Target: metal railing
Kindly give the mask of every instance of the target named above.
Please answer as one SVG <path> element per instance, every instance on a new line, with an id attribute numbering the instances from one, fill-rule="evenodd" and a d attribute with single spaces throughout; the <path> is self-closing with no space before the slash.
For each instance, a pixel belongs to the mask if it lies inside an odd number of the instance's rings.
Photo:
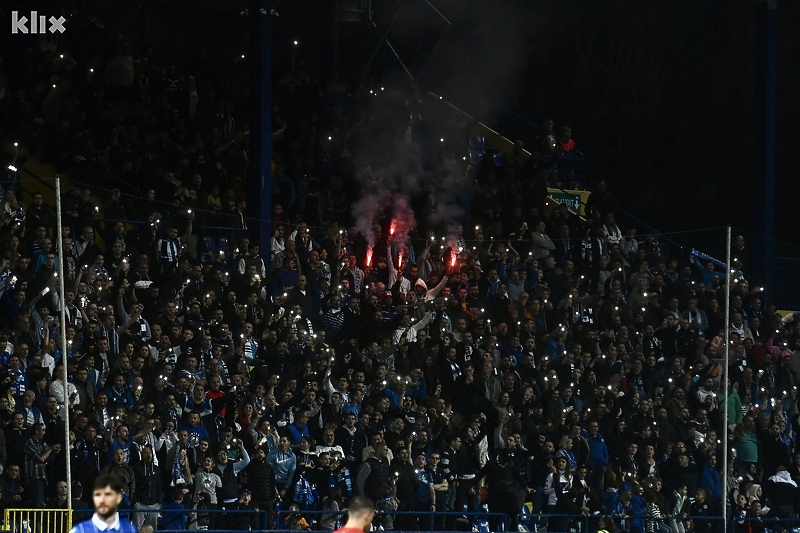
<path id="1" fill-rule="evenodd" d="M 284 518 L 292 514 L 307 518 L 311 529 L 327 531 L 318 527 L 318 521 L 314 517 L 329 516 L 340 516 L 343 523 L 346 511 L 277 509 L 275 513 L 278 522 L 274 528 L 268 523 L 268 512 L 262 509 L 239 510 L 227 509 L 120 509 L 120 516 L 133 521 L 137 512 L 144 515 L 156 513 L 167 518 L 182 514 L 187 518 L 187 529 L 166 529 L 159 526 L 155 530 L 167 533 L 199 529 L 199 524 L 195 520 L 198 515 L 215 516 L 214 527 L 208 531 L 221 530 L 231 532 L 269 529 L 273 531 L 298 531 L 285 523 Z M 619 530 L 628 530 L 632 527 L 645 530 L 647 521 L 654 519 L 648 515 L 623 516 L 543 513 L 529 515 L 526 525 L 531 531 L 538 530 L 550 533 L 590 533 L 596 530 L 601 519 L 612 519 Z M 73 525 L 73 512 L 90 510 L 44 509 L 5 509 L 3 530 L 15 533 L 67 533 Z M 779 532 L 800 530 L 800 518 L 777 517 L 773 516 L 738 518 L 734 516 L 729 518 L 727 531 L 725 531 L 723 516 L 696 516 L 688 515 L 673 519 L 684 522 L 691 521 L 695 524 L 709 524 L 713 533 L 728 533 L 747 532 L 753 530 Z M 412 516 L 425 519 L 418 522 L 420 527 L 425 527 L 423 522 L 427 522 L 427 531 L 453 531 L 455 527 L 437 528 L 444 518 L 464 518 L 475 527 L 494 525 L 489 531 L 508 531 L 513 522 L 507 514 L 496 512 L 387 511 L 376 513 L 376 522 L 383 514 L 395 517 Z M 232 516 L 251 516 L 251 529 L 232 529 Z M 668 527 L 674 517 L 667 517 L 661 521 Z"/>
<path id="2" fill-rule="evenodd" d="M 544 530 L 548 533 L 591 533 L 598 530 L 600 519 L 610 519 L 614 521 L 618 531 L 630 531 L 635 530 L 646 531 L 646 522 L 654 518 L 650 515 L 639 515 L 620 517 L 609 515 L 586 515 L 548 513 L 544 514 L 531 515 L 528 530 Z M 713 533 L 724 533 L 724 519 L 720 516 L 692 516 L 688 515 L 679 517 L 667 517 L 660 521 L 669 528 L 671 521 L 689 521 L 712 524 Z M 656 531 L 660 530 L 656 526 Z"/>
<path id="3" fill-rule="evenodd" d="M 11 508 L 5 509 L 4 516 L 5 530 L 17 533 L 36 533 L 40 532 L 67 533 L 72 527 L 72 510 L 64 509 L 27 509 Z"/>
<path id="4" fill-rule="evenodd" d="M 144 515 L 159 514 L 159 527 L 163 520 L 168 524 L 177 519 L 184 518 L 188 530 L 197 529 L 202 526 L 212 530 L 222 529 L 229 531 L 232 516 L 245 514 L 249 516 L 256 515 L 255 521 L 251 521 L 253 529 L 280 531 L 296 531 L 298 527 L 291 525 L 303 518 L 310 529 L 326 531 L 318 526 L 323 517 L 339 517 L 342 524 L 348 511 L 318 510 L 295 510 L 279 508 L 270 513 L 262 509 L 253 509 L 249 510 L 176 508 L 178 509 L 120 509 L 120 516 L 135 522 L 137 513 Z M 501 531 L 508 531 L 510 521 L 508 515 L 498 512 L 473 511 L 468 512 L 422 511 L 377 511 L 375 520 L 378 524 L 382 517 L 417 517 L 419 527 L 432 531 L 449 531 L 455 527 L 436 527 L 441 524 L 459 519 L 465 519 L 471 524 L 480 522 L 498 524 Z M 180 531 L 182 530 L 158 527 L 156 531 Z M 29 530 L 17 529 L 18 533 L 34 533 Z M 270 515 L 274 515 L 274 524 L 269 523 Z M 225 527 L 220 527 L 220 520 L 225 520 Z M 206 521 L 214 527 L 205 526 Z"/>

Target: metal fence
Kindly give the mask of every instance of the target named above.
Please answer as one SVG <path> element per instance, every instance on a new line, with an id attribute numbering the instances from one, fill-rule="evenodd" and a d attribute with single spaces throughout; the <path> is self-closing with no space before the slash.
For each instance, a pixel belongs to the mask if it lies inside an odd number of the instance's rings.
<path id="1" fill-rule="evenodd" d="M 65 509 L 5 509 L 4 516 L 5 530 L 15 533 L 67 533 L 72 528 L 72 511 Z"/>
<path id="2" fill-rule="evenodd" d="M 559 514 L 543 514 L 539 515 L 531 515 L 529 523 L 524 524 L 525 528 L 534 531 L 544 533 L 592 533 L 608 527 L 601 524 L 601 520 L 613 520 L 617 532 L 644 533 L 647 529 L 647 522 L 653 520 L 652 516 L 645 515 L 629 516 L 612 516 L 596 514 L 589 515 Z M 692 522 L 692 528 L 683 528 L 683 530 L 707 533 L 724 533 L 725 528 L 723 516 L 684 516 L 675 518 L 668 517 L 663 520 L 657 520 L 665 530 L 678 531 L 677 523 L 687 525 Z M 661 530 L 657 524 L 655 528 L 656 533 Z"/>
<path id="3" fill-rule="evenodd" d="M 158 509 L 120 509 L 120 516 L 138 524 L 147 523 L 156 523 L 155 530 L 161 532 L 206 530 L 204 531 L 293 531 L 304 530 L 329 531 L 338 527 L 345 522 L 347 510 L 297 510 L 280 508 L 271 513 L 261 509 L 249 509 L 243 510 L 223 509 L 162 508 Z M 419 531 L 450 531 L 475 529 L 484 533 L 491 531 L 507 531 L 511 522 L 510 517 L 503 513 L 495 513 L 483 511 L 467 512 L 401 511 L 377 511 L 375 521 L 376 527 L 389 517 L 397 525 L 402 519 L 408 530 Z M 11 527 L 17 533 L 61 532 L 58 528 L 37 530 Z M 321 527 L 323 520 L 332 518 L 337 525 L 329 528 Z M 409 522 L 413 522 L 414 527 L 410 527 Z"/>
<path id="4" fill-rule="evenodd" d="M 386 515 L 396 520 L 403 517 L 416 517 L 418 528 L 411 531 L 433 531 L 448 532 L 470 530 L 484 533 L 514 530 L 542 533 L 591 533 L 599 529 L 601 519 L 612 519 L 618 532 L 643 533 L 651 516 L 619 516 L 560 514 L 542 514 L 530 515 L 516 523 L 516 518 L 502 513 L 480 512 L 387 511 L 376 514 L 376 524 Z M 323 515 L 340 517 L 339 524 L 344 522 L 346 511 L 288 510 L 277 510 L 275 516 L 277 524 L 268 524 L 268 513 L 263 510 L 252 510 L 190 509 L 130 509 L 120 510 L 121 516 L 135 522 L 137 512 L 142 515 L 159 514 L 157 531 L 167 533 L 182 531 L 224 531 L 228 532 L 251 531 L 291 531 L 306 530 L 331 531 L 318 526 Z M 800 518 L 781 518 L 768 515 L 763 517 L 730 517 L 726 531 L 723 516 L 684 516 L 674 520 L 687 525 L 691 522 L 693 527 L 685 529 L 707 533 L 800 533 Z M 72 526 L 73 512 L 66 509 L 5 509 L 3 531 L 14 533 L 68 533 Z M 186 529 L 161 527 L 161 519 L 177 514 L 186 519 Z M 305 518 L 307 526 L 286 520 L 291 515 Z M 672 529 L 672 519 L 668 518 L 662 521 L 664 527 Z M 202 523 L 203 518 L 214 517 L 209 523 Z M 406 529 L 393 529 L 398 532 Z"/>

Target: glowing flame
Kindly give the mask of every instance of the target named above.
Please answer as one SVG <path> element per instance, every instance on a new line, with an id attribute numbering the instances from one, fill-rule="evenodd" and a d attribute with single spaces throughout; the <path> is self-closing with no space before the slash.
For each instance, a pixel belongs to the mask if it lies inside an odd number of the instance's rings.
<path id="1" fill-rule="evenodd" d="M 398 255 L 398 263 L 397 265 L 398 269 L 402 267 L 403 256 L 402 253 Z"/>
<path id="2" fill-rule="evenodd" d="M 393 221 L 390 227 L 390 236 L 393 236 L 395 232 L 395 225 L 394 221 Z"/>
<path id="3" fill-rule="evenodd" d="M 456 266 L 457 254 L 453 252 L 451 254 L 451 268 Z"/>
<path id="4" fill-rule="evenodd" d="M 372 248 L 368 248 L 366 256 L 366 266 L 369 267 L 371 266 L 372 256 Z"/>

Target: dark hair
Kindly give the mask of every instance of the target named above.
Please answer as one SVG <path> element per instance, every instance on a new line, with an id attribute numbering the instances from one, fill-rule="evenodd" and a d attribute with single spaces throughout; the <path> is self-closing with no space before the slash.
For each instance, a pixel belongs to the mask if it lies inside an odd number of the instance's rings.
<path id="1" fill-rule="evenodd" d="M 354 496 L 349 499 L 348 504 L 348 510 L 350 514 L 366 514 L 374 511 L 375 505 L 372 500 L 364 496 Z"/>
<path id="2" fill-rule="evenodd" d="M 109 487 L 114 491 L 118 493 L 122 493 L 123 484 L 119 477 L 112 474 L 106 473 L 102 473 L 94 480 L 93 490 L 97 490 L 102 489 Z"/>

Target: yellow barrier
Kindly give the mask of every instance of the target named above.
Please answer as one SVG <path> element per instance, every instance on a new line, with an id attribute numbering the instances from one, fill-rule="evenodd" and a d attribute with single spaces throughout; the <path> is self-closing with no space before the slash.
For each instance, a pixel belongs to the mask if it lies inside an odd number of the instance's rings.
<path id="1" fill-rule="evenodd" d="M 68 533 L 72 527 L 72 510 L 64 509 L 6 509 L 4 515 L 5 525 L 5 529 L 14 533 Z"/>

